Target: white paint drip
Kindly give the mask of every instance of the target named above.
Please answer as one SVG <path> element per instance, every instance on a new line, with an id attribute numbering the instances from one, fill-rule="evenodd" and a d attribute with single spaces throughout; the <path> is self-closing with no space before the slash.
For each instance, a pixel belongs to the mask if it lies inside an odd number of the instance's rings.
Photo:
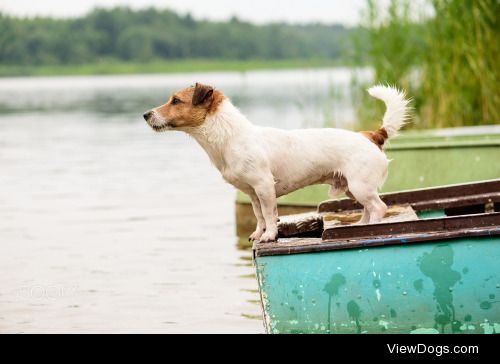
<path id="1" fill-rule="evenodd" d="M 483 329 L 485 334 L 500 334 L 500 325 L 499 323 L 495 323 L 491 324 L 487 321 L 489 320 L 485 320 L 485 323 L 480 325 Z"/>
<path id="2" fill-rule="evenodd" d="M 379 323 L 379 325 L 383 327 L 387 330 L 389 329 L 389 322 L 382 320 L 380 320 Z"/>
<path id="3" fill-rule="evenodd" d="M 410 332 L 410 334 L 439 334 L 439 331 L 433 328 L 419 328 L 421 329 L 417 329 Z"/>
<path id="4" fill-rule="evenodd" d="M 494 326 L 489 324 L 488 322 L 487 322 L 480 325 L 483 329 L 484 330 L 484 334 L 494 334 Z"/>

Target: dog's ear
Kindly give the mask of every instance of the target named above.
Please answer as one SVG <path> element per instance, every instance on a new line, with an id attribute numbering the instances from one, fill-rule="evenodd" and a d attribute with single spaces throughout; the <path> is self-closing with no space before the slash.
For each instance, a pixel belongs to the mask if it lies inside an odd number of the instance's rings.
<path id="1" fill-rule="evenodd" d="M 192 101 L 193 106 L 197 106 L 203 103 L 209 98 L 213 95 L 214 89 L 213 87 L 197 83 L 196 83 Z"/>

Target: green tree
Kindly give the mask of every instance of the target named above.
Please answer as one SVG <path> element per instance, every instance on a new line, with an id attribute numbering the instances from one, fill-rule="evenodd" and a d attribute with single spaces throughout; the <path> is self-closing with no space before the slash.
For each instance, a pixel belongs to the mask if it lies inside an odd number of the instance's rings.
<path id="1" fill-rule="evenodd" d="M 136 11 L 127 8 L 120 7 L 112 9 L 97 9 L 85 16 L 77 19 L 63 20 L 44 18 L 24 19 L 0 15 L 0 64 L 33 65 L 72 64 L 98 62 L 102 59 L 118 59 L 124 61 L 151 61 L 157 59 L 199 58 L 210 59 L 275 59 L 300 58 L 307 59 L 314 58 L 335 59 L 340 57 L 342 39 L 346 39 L 350 31 L 341 26 L 330 26 L 315 24 L 301 26 L 282 24 L 256 25 L 234 18 L 225 22 L 214 22 L 194 19 L 189 15 L 182 16 L 167 10 L 148 9 Z"/>

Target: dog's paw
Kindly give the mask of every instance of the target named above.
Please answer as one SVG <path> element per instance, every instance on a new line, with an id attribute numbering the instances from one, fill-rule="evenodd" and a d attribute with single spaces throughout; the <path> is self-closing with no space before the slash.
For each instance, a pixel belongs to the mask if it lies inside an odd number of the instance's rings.
<path id="1" fill-rule="evenodd" d="M 260 242 L 265 243 L 274 242 L 277 240 L 278 234 L 276 231 L 267 231 L 261 236 L 260 241 Z"/>
<path id="2" fill-rule="evenodd" d="M 259 241 L 261 237 L 263 234 L 264 233 L 260 232 L 255 231 L 257 232 L 252 233 L 249 238 L 250 243 L 251 242 L 255 241 Z"/>
<path id="3" fill-rule="evenodd" d="M 258 228 L 255 232 L 250 235 L 249 240 L 251 242 L 255 241 L 259 241 L 266 230 Z"/>

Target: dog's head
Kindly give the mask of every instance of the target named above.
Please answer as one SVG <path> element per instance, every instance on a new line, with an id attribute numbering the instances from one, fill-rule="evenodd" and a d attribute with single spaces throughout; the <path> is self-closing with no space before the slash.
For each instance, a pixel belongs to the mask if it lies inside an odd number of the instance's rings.
<path id="1" fill-rule="evenodd" d="M 224 99 L 223 94 L 213 88 L 213 87 L 197 83 L 196 85 L 179 91 L 173 94 L 166 103 L 162 105 L 144 113 L 143 117 L 147 122 L 156 132 L 160 132 L 170 130 L 186 130 L 199 127 L 204 124 L 207 116 L 215 112 L 220 104 Z"/>

